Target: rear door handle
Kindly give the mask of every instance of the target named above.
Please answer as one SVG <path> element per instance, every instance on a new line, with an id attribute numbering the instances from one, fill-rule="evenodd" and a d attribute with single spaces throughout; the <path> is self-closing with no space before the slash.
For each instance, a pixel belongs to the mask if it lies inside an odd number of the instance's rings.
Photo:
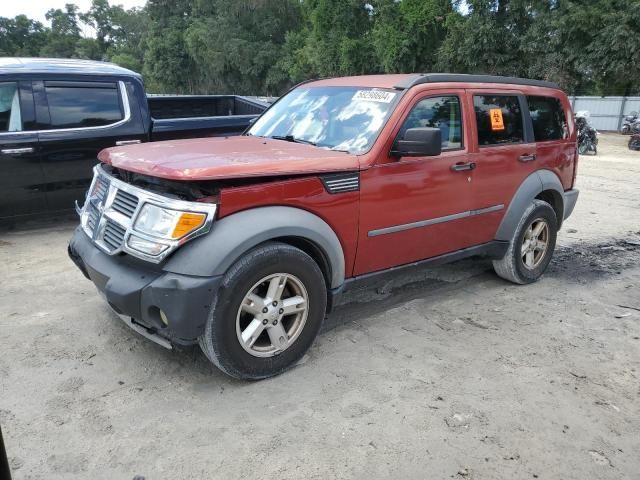
<path id="1" fill-rule="evenodd" d="M 457 172 L 473 170 L 477 167 L 475 162 L 469 162 L 465 163 L 463 162 L 459 162 L 451 166 L 451 170 L 455 172 Z"/>
<path id="2" fill-rule="evenodd" d="M 12 148 L 4 149 L 0 150 L 1 153 L 4 154 L 11 155 L 31 153 L 34 151 L 34 147 L 26 147 L 22 148 Z"/>
<path id="3" fill-rule="evenodd" d="M 519 160 L 523 162 L 535 161 L 536 159 L 536 155 L 534 154 L 524 154 L 519 157 Z"/>
<path id="4" fill-rule="evenodd" d="M 133 139 L 131 140 L 119 140 L 115 142 L 115 145 L 118 146 L 122 146 L 126 145 L 137 144 L 141 143 L 141 140 L 137 139 Z"/>

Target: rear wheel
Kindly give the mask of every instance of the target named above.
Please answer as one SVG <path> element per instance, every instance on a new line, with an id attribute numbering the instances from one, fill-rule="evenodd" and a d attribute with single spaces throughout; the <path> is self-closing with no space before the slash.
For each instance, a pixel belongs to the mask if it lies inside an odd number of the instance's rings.
<path id="1" fill-rule="evenodd" d="M 256 380 L 279 374 L 294 365 L 304 354 L 311 345 L 321 326 L 326 311 L 327 293 L 323 275 L 315 261 L 304 252 L 294 247 L 279 243 L 270 243 L 252 250 L 232 266 L 226 274 L 211 311 L 204 333 L 200 339 L 201 348 L 207 357 L 224 372 L 236 378 Z"/>
<path id="2" fill-rule="evenodd" d="M 494 269 L 499 276 L 516 284 L 525 284 L 535 282 L 542 276 L 551 260 L 555 247 L 557 235 L 557 219 L 553 208 L 546 202 L 535 199 L 525 212 L 518 226 L 510 243 L 508 251 L 502 259 L 493 261 Z"/>
<path id="3" fill-rule="evenodd" d="M 580 143 L 578 147 L 579 153 L 579 154 L 583 155 L 587 153 L 590 149 L 591 142 L 588 140 L 584 140 L 584 141 Z"/>

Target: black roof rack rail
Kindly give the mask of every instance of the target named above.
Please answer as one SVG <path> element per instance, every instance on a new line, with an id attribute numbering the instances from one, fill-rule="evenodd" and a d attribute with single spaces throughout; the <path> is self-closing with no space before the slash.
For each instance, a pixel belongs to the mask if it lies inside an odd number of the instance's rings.
<path id="1" fill-rule="evenodd" d="M 431 73 L 426 74 L 417 74 L 409 77 L 395 86 L 396 89 L 404 90 L 423 83 L 436 83 L 441 82 L 445 83 L 456 82 L 479 83 L 490 83 L 509 84 L 533 86 L 544 87 L 556 89 L 561 89 L 556 83 L 540 80 L 526 79 L 515 77 L 495 76 L 489 75 L 467 74 Z"/>

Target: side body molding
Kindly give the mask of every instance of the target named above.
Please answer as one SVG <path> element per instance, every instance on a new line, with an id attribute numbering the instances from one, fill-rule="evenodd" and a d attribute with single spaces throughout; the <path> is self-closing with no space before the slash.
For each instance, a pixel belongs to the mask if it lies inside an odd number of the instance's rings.
<path id="1" fill-rule="evenodd" d="M 210 232 L 182 246 L 168 260 L 163 269 L 169 272 L 197 276 L 214 276 L 224 274 L 229 267 L 247 251 L 260 244 L 273 239 L 283 237 L 300 237 L 312 242 L 322 251 L 330 267 L 330 288 L 337 288 L 344 282 L 345 272 L 345 262 L 343 250 L 339 240 L 332 228 L 323 220 L 317 216 L 302 209 L 280 206 L 271 206 L 252 209 L 236 213 L 214 222 Z"/>
<path id="2" fill-rule="evenodd" d="M 525 210 L 531 203 L 537 195 L 546 190 L 552 191 L 555 201 L 559 202 L 558 215 L 559 228 L 564 219 L 563 206 L 563 199 L 564 189 L 557 175 L 551 171 L 547 170 L 540 170 L 531 174 L 525 179 L 517 190 L 513 197 L 497 231 L 495 239 L 503 241 L 510 241 Z"/>

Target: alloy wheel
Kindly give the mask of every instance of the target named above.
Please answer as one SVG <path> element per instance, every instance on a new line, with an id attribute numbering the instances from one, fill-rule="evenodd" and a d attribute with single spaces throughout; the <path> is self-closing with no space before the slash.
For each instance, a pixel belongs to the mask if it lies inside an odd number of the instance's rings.
<path id="1" fill-rule="evenodd" d="M 269 357 L 279 354 L 291 346 L 302 332 L 308 316 L 308 293 L 303 283 L 294 275 L 283 273 L 275 273 L 267 276 L 256 282 L 244 297 L 237 314 L 236 321 L 236 331 L 238 340 L 245 351 L 256 357 Z"/>
<path id="2" fill-rule="evenodd" d="M 549 246 L 550 234 L 548 222 L 542 218 L 537 218 L 530 224 L 525 233 L 521 249 L 521 256 L 525 267 L 532 270 L 538 267 L 542 263 Z"/>

